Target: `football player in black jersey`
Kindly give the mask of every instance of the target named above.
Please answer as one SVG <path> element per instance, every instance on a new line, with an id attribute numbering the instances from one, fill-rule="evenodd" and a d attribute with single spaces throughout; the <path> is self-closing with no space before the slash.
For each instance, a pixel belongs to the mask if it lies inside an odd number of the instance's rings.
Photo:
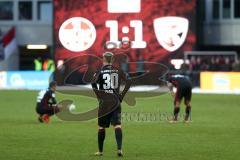
<path id="1" fill-rule="evenodd" d="M 114 55 L 110 52 L 107 52 L 103 54 L 103 67 L 98 71 L 94 74 L 93 80 L 92 87 L 97 96 L 99 100 L 98 119 L 98 127 L 99 125 L 98 134 L 98 152 L 95 153 L 96 156 L 102 156 L 103 154 L 103 147 L 105 136 L 105 128 L 109 128 L 111 122 L 112 126 L 113 125 L 115 132 L 115 136 L 117 144 L 117 155 L 121 157 L 122 155 L 123 157 L 122 148 L 122 138 L 121 115 L 121 105 L 120 105 L 125 95 L 129 89 L 131 83 L 129 78 L 127 78 L 126 74 L 121 71 L 121 70 L 117 68 L 112 65 Z M 108 104 L 105 100 L 109 100 L 106 95 L 111 95 L 116 98 L 113 101 Z M 125 82 L 125 86 L 122 92 L 120 94 L 120 87 L 123 83 L 124 82 Z M 112 106 L 114 108 L 108 109 L 110 104 L 112 104 L 117 104 Z"/>
<path id="2" fill-rule="evenodd" d="M 43 122 L 48 123 L 49 121 L 49 117 L 60 111 L 60 107 L 57 106 L 57 102 L 55 98 L 55 94 L 57 83 L 54 81 L 50 83 L 49 86 L 48 90 L 43 90 L 38 93 L 37 100 L 36 111 L 39 115 L 38 120 L 40 121 L 38 122 Z"/>
<path id="3" fill-rule="evenodd" d="M 170 89 L 171 92 L 174 97 L 174 113 L 173 120 L 169 122 L 177 122 L 178 118 L 178 116 L 180 109 L 180 104 L 182 99 L 184 98 L 184 103 L 186 107 L 185 111 L 185 115 L 184 120 L 185 122 L 189 122 L 190 113 L 191 111 L 191 107 L 190 103 L 192 94 L 192 85 L 190 80 L 188 77 L 181 75 L 172 75 L 168 77 L 168 82 L 167 84 Z M 177 89 L 175 94 L 174 95 L 173 88 L 174 87 Z"/>

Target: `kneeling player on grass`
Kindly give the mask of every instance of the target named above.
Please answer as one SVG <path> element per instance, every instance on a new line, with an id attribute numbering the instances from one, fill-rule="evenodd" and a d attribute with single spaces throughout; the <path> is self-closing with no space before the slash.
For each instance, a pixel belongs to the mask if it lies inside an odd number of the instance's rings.
<path id="1" fill-rule="evenodd" d="M 169 77 L 168 78 L 168 86 L 171 92 L 174 97 L 174 113 L 173 120 L 169 122 L 173 122 L 173 123 L 178 121 L 178 116 L 180 109 L 180 105 L 182 98 L 184 98 L 184 102 L 186 107 L 185 111 L 185 115 L 184 120 L 185 122 L 189 122 L 190 113 L 191 111 L 191 107 L 190 103 L 192 94 L 192 86 L 191 82 L 189 78 L 182 75 L 173 75 Z M 176 87 L 176 92 L 174 95 L 173 88 L 174 87 Z"/>
<path id="2" fill-rule="evenodd" d="M 60 107 L 57 106 L 57 102 L 55 98 L 55 94 L 57 83 L 54 81 L 50 83 L 49 86 L 48 90 L 46 90 L 40 91 L 37 97 L 37 102 L 36 111 L 39 115 L 38 120 L 40 121 L 38 122 L 44 123 L 42 122 L 48 123 L 49 121 L 49 117 L 59 112 L 60 111 Z"/>
<path id="3" fill-rule="evenodd" d="M 109 128 L 111 122 L 112 126 L 113 125 L 115 132 L 115 136 L 117 144 L 117 154 L 119 157 L 123 156 L 122 149 L 122 139 L 121 116 L 121 107 L 120 105 L 122 100 L 129 89 L 130 87 L 130 81 L 122 71 L 112 66 L 113 57 L 113 53 L 109 52 L 107 52 L 103 54 L 103 66 L 100 70 L 95 73 L 92 85 L 92 87 L 98 98 L 102 100 L 105 99 L 109 100 L 106 98 L 106 94 L 109 94 L 115 97 L 117 97 L 116 100 L 112 101 L 108 104 L 106 102 L 99 102 L 98 117 L 98 152 L 95 153 L 96 156 L 102 156 L 103 154 L 103 147 L 105 136 L 105 128 Z M 122 80 L 126 82 L 125 86 L 122 92 L 120 94 L 120 86 L 122 82 Z M 110 110 L 108 109 L 105 109 L 111 106 L 111 102 L 114 103 L 117 101 L 117 105 L 113 107 L 114 108 Z M 103 94 L 98 94 L 100 93 L 105 93 Z M 99 87 L 97 85 L 98 83 Z"/>

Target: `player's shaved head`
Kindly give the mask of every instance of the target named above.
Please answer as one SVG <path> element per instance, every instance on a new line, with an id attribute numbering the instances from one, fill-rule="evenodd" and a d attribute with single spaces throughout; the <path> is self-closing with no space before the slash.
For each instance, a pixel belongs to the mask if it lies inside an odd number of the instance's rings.
<path id="1" fill-rule="evenodd" d="M 106 63 L 112 63 L 112 61 L 114 54 L 111 52 L 105 52 L 103 55 L 103 61 Z"/>

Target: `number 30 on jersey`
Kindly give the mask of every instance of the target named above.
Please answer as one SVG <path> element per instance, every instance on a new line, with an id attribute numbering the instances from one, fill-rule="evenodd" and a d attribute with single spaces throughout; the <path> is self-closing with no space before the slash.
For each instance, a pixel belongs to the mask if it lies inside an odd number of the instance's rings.
<path id="1" fill-rule="evenodd" d="M 106 74 L 103 74 L 104 83 L 103 85 L 103 89 L 117 89 L 118 87 L 118 74 L 116 73 L 110 73 L 112 74 L 108 73 L 104 73 Z"/>

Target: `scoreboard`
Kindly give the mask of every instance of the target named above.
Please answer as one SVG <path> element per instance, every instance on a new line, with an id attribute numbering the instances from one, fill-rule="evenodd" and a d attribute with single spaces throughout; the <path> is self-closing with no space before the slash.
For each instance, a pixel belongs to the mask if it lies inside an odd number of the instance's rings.
<path id="1" fill-rule="evenodd" d="M 183 51 L 193 51 L 196 42 L 195 25 L 195 20 L 196 0 L 54 0 L 54 37 L 55 61 L 64 60 L 80 55 L 90 54 L 95 55 L 100 57 L 106 49 L 104 46 L 108 46 L 114 48 L 119 48 L 122 41 L 127 41 L 131 42 L 131 49 L 127 54 L 130 61 L 143 61 L 162 62 L 169 58 L 183 58 Z"/>

